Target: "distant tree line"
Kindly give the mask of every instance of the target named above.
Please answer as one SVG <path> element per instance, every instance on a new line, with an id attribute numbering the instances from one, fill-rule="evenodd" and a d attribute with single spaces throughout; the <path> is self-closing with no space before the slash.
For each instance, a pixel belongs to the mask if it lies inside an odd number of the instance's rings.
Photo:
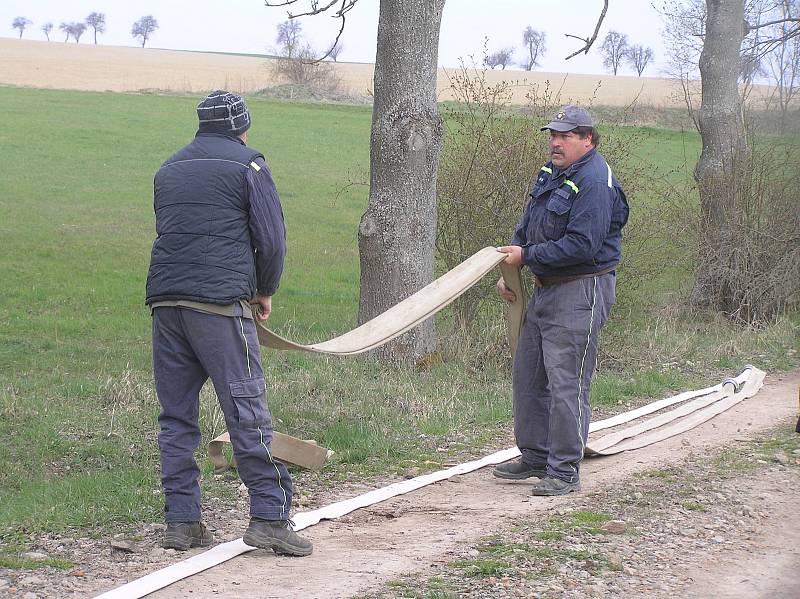
<path id="1" fill-rule="evenodd" d="M 639 45 L 629 45 L 627 35 L 612 30 L 607 33 L 600 47 L 599 51 L 603 58 L 603 65 L 616 76 L 621 65 L 626 62 L 641 76 L 646 67 L 653 62 L 654 54 L 652 48 Z"/>
<path id="2" fill-rule="evenodd" d="M 88 28 L 92 28 L 95 46 L 98 42 L 97 35 L 106 31 L 106 18 L 104 13 L 98 12 L 91 12 L 84 21 L 74 22 L 62 22 L 59 26 L 59 30 L 65 34 L 65 44 L 72 37 L 77 44 L 81 37 Z M 156 19 L 151 15 L 146 15 L 135 21 L 130 32 L 132 37 L 139 40 L 143 48 L 159 25 Z M 18 16 L 13 19 L 11 28 L 19 30 L 19 38 L 21 39 L 25 30 L 34 23 L 24 16 Z M 50 41 L 50 34 L 54 27 L 53 22 L 47 22 L 40 26 L 48 41 Z"/>
<path id="3" fill-rule="evenodd" d="M 606 36 L 599 50 L 603 58 L 603 65 L 616 76 L 620 67 L 626 62 L 641 76 L 647 66 L 651 64 L 654 58 L 654 54 L 652 48 L 639 45 L 629 45 L 627 36 L 615 31 L 610 31 Z M 484 65 L 492 69 L 498 67 L 502 69 L 515 64 L 528 71 L 541 66 L 540 59 L 546 54 L 546 35 L 544 31 L 535 30 L 530 25 L 523 30 L 522 41 L 522 49 L 525 57 L 518 63 L 514 62 L 515 47 L 502 48 L 491 52 L 487 51 L 484 60 Z"/>
<path id="4" fill-rule="evenodd" d="M 545 45 L 546 34 L 542 31 L 534 30 L 531 26 L 527 26 L 522 35 L 522 48 L 525 54 L 525 58 L 520 62 L 516 64 L 528 71 L 532 70 L 536 67 L 541 66 L 539 61 L 544 55 L 546 51 L 546 43 Z M 487 51 L 484 60 L 484 65 L 493 69 L 499 66 L 503 69 L 514 64 L 513 58 L 515 49 L 512 47 L 507 47 L 491 52 Z"/>

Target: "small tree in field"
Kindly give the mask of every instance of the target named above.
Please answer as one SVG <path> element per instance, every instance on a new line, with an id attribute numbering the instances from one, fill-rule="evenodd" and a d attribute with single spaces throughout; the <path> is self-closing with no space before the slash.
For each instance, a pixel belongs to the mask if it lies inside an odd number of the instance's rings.
<path id="1" fill-rule="evenodd" d="M 294 58 L 298 52 L 302 36 L 302 27 L 300 21 L 288 20 L 277 25 L 276 43 L 278 44 L 280 55 L 287 58 Z"/>
<path id="2" fill-rule="evenodd" d="M 48 42 L 49 41 L 50 41 L 49 35 L 53 28 L 53 24 L 49 22 L 42 25 L 41 29 L 45 34 Z"/>
<path id="3" fill-rule="evenodd" d="M 97 33 L 105 33 L 105 13 L 93 12 L 86 18 L 86 23 L 94 29 L 94 42 L 97 46 Z"/>
<path id="4" fill-rule="evenodd" d="M 334 45 L 330 50 L 328 54 L 334 62 L 337 62 L 339 54 L 341 53 L 344 47 L 340 41 L 337 41 Z"/>
<path id="5" fill-rule="evenodd" d="M 535 67 L 540 66 L 539 62 L 539 58 L 544 55 L 546 48 L 545 43 L 546 33 L 542 31 L 538 31 L 529 26 L 523 31 L 523 43 L 528 53 L 528 57 L 523 65 L 526 71 L 530 71 Z"/>
<path id="6" fill-rule="evenodd" d="M 628 46 L 627 36 L 615 31 L 609 31 L 606 36 L 600 48 L 600 52 L 603 57 L 603 62 L 604 66 L 612 71 L 613 75 L 617 75 L 618 71 L 623 59 L 626 55 Z"/>
<path id="7" fill-rule="evenodd" d="M 25 17 L 17 17 L 13 20 L 12 27 L 19 30 L 19 38 L 21 39 L 24 31 L 28 26 L 32 24 L 31 20 Z"/>
<path id="8" fill-rule="evenodd" d="M 80 38 L 87 29 L 87 25 L 82 22 L 74 22 L 69 24 L 69 34 L 72 36 L 76 43 L 79 43 Z"/>
<path id="9" fill-rule="evenodd" d="M 59 30 L 60 30 L 65 33 L 65 43 L 67 43 L 71 33 L 71 24 L 64 22 L 62 22 L 59 26 Z"/>
<path id="10" fill-rule="evenodd" d="M 156 19 L 151 15 L 147 15 L 142 17 L 133 24 L 131 31 L 131 37 L 138 38 L 140 41 L 143 49 L 154 31 L 160 27 Z"/>
<path id="11" fill-rule="evenodd" d="M 640 45 L 634 45 L 629 48 L 627 52 L 626 57 L 629 63 L 637 72 L 640 78 L 646 66 L 653 60 L 653 50 L 649 47 L 646 48 Z"/>
<path id="12" fill-rule="evenodd" d="M 512 61 L 513 49 L 509 48 L 505 48 L 496 51 L 486 56 L 483 63 L 488 67 L 493 69 L 499 65 L 503 70 Z"/>

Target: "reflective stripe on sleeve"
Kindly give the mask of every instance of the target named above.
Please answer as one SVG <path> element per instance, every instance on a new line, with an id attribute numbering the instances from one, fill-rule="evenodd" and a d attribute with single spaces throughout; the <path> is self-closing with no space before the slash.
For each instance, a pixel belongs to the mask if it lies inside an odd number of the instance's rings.
<path id="1" fill-rule="evenodd" d="M 251 161 L 250 166 L 251 167 L 257 172 L 261 170 L 261 168 L 255 161 Z"/>
<path id="2" fill-rule="evenodd" d="M 570 187 L 575 193 L 579 193 L 579 189 L 577 185 L 572 181 L 568 179 L 565 179 L 564 184 Z"/>

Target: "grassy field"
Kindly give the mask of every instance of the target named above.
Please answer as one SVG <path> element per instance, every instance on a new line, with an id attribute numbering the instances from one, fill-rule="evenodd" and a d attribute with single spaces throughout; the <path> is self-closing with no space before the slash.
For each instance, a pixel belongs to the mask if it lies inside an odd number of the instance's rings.
<path id="1" fill-rule="evenodd" d="M 0 140 L 4 152 L 0 190 L 0 280 L 0 464 L 0 534 L 8 551 L 24 546 L 25 535 L 74 528 L 102 531 L 160 518 L 155 420 L 158 409 L 150 381 L 149 314 L 143 303 L 144 284 L 153 237 L 152 177 L 161 162 L 194 135 L 196 97 L 50 91 L 0 87 L 6 117 Z M 366 359 L 343 360 L 264 352 L 269 401 L 279 431 L 317 440 L 338 452 L 327 473 L 332 479 L 398 472 L 411 467 L 434 468 L 445 461 L 507 443 L 510 426 L 509 360 L 500 339 L 501 323 L 486 324 L 485 338 L 450 343 L 446 316 L 441 330 L 445 340 L 444 362 L 425 367 L 383 368 Z M 273 304 L 272 327 L 303 341 L 322 340 L 355 325 L 358 300 L 357 223 L 366 205 L 367 187 L 347 184 L 367 180 L 371 108 L 291 104 L 253 100 L 249 144 L 265 152 L 276 180 L 287 220 L 289 251 L 285 277 Z M 757 331 L 743 331 L 715 318 L 665 310 L 674 301 L 675 273 L 664 273 L 617 313 L 607 330 L 604 366 L 592 391 L 595 406 L 612 406 L 703 381 L 720 369 L 730 374 L 749 358 L 765 369 L 790 367 L 797 347 L 797 318 Z M 652 129 L 630 131 L 644 141 L 635 154 L 644 164 L 659 165 L 664 175 L 681 181 L 700 149 L 697 135 Z M 216 431 L 212 396 L 204 396 L 204 441 Z M 646 195 L 630 203 L 654 201 Z"/>

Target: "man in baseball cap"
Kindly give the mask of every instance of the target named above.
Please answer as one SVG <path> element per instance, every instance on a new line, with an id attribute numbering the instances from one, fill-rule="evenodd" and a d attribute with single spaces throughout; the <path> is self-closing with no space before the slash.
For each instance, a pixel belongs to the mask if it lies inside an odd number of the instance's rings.
<path id="1" fill-rule="evenodd" d="M 539 172 L 528 203 L 510 245 L 499 248 L 510 265 L 527 266 L 535 276 L 535 285 L 518 343 L 513 366 L 513 406 L 515 437 L 522 457 L 496 467 L 493 475 L 502 479 L 538 479 L 531 492 L 537 496 L 563 495 L 580 490 L 579 470 L 587 440 L 590 417 L 589 389 L 596 362 L 598 337 L 615 300 L 615 272 L 621 256 L 621 231 L 628 219 L 628 205 L 622 189 L 604 158 L 596 151 L 600 137 L 588 112 L 582 107 L 567 104 L 540 130 L 549 131 L 550 160 Z M 515 301 L 515 296 L 501 277 L 496 288 L 505 301 Z"/>

